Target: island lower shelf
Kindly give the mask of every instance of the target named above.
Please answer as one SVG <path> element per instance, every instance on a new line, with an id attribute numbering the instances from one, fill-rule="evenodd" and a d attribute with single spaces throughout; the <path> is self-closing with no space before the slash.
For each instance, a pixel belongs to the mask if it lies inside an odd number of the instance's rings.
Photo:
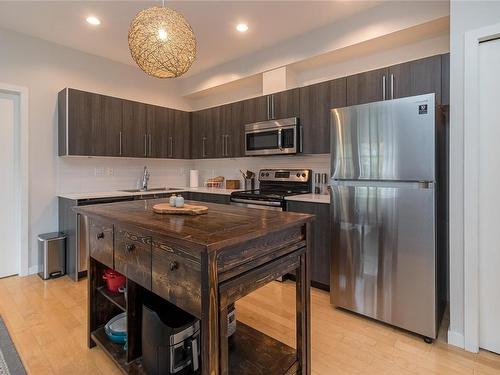
<path id="1" fill-rule="evenodd" d="M 249 326 L 239 321 L 238 320 L 236 333 L 229 339 L 229 366 L 231 374 L 245 375 L 266 374 L 289 374 L 294 373 L 293 369 L 297 363 L 295 349 Z M 92 332 L 91 336 L 94 341 L 114 362 L 124 374 L 147 374 L 143 368 L 141 358 L 136 359 L 130 363 L 126 363 L 126 353 L 122 345 L 116 344 L 110 341 L 107 337 L 103 327 Z M 199 375 L 199 371 L 191 373 Z"/>

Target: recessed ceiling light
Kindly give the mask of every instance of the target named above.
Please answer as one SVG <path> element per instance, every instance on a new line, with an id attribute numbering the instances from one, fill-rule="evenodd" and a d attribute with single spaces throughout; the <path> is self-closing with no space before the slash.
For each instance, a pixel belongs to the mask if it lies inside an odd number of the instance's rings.
<path id="1" fill-rule="evenodd" d="M 101 23 L 101 22 L 97 17 L 93 16 L 90 16 L 86 18 L 86 20 L 89 24 L 94 25 L 100 25 Z"/>
<path id="2" fill-rule="evenodd" d="M 248 30 L 248 25 L 243 23 L 241 23 L 236 26 L 236 30 L 240 32 L 244 32 Z"/>

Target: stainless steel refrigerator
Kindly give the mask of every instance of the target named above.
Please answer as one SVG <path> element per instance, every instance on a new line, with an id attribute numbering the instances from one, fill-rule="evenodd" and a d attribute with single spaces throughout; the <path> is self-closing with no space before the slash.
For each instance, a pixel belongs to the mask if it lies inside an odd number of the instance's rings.
<path id="1" fill-rule="evenodd" d="M 331 283 L 331 302 L 335 305 L 422 335 L 427 338 L 436 338 L 438 328 L 437 260 L 436 211 L 436 117 L 435 94 L 429 94 L 331 110 L 331 209 L 333 232 Z"/>

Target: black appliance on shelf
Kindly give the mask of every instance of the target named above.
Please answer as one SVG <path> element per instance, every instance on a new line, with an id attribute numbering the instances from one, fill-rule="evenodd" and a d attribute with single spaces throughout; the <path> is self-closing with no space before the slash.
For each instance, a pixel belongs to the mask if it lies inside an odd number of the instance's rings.
<path id="1" fill-rule="evenodd" d="M 231 193 L 231 204 L 254 208 L 283 211 L 286 210 L 286 202 L 285 198 L 292 195 L 307 194 L 312 192 L 312 171 L 307 169 L 261 169 L 258 174 L 259 184 L 259 189 L 240 191 Z"/>
<path id="2" fill-rule="evenodd" d="M 143 305 L 142 328 L 142 343 L 143 367 L 148 375 L 192 374 L 198 371 L 200 362 L 200 321 L 186 312 L 161 299 L 152 296 L 145 299 Z"/>

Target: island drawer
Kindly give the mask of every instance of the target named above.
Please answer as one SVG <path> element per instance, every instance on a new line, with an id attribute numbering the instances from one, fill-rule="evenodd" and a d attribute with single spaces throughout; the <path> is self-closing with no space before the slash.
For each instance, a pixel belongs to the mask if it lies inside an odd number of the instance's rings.
<path id="1" fill-rule="evenodd" d="M 120 227 L 117 227 L 115 231 L 115 249 L 114 260 L 115 270 L 121 273 L 133 281 L 151 291 L 151 237 L 143 236 Z"/>
<path id="2" fill-rule="evenodd" d="M 89 254 L 95 259 L 108 267 L 112 268 L 114 267 L 113 240 L 114 232 L 112 224 L 105 223 L 91 218 L 89 221 Z"/>
<path id="3" fill-rule="evenodd" d="M 201 269 L 199 261 L 190 257 L 178 249 L 164 243 L 156 242 L 153 239 L 152 256 L 152 292 L 201 319 Z"/>

